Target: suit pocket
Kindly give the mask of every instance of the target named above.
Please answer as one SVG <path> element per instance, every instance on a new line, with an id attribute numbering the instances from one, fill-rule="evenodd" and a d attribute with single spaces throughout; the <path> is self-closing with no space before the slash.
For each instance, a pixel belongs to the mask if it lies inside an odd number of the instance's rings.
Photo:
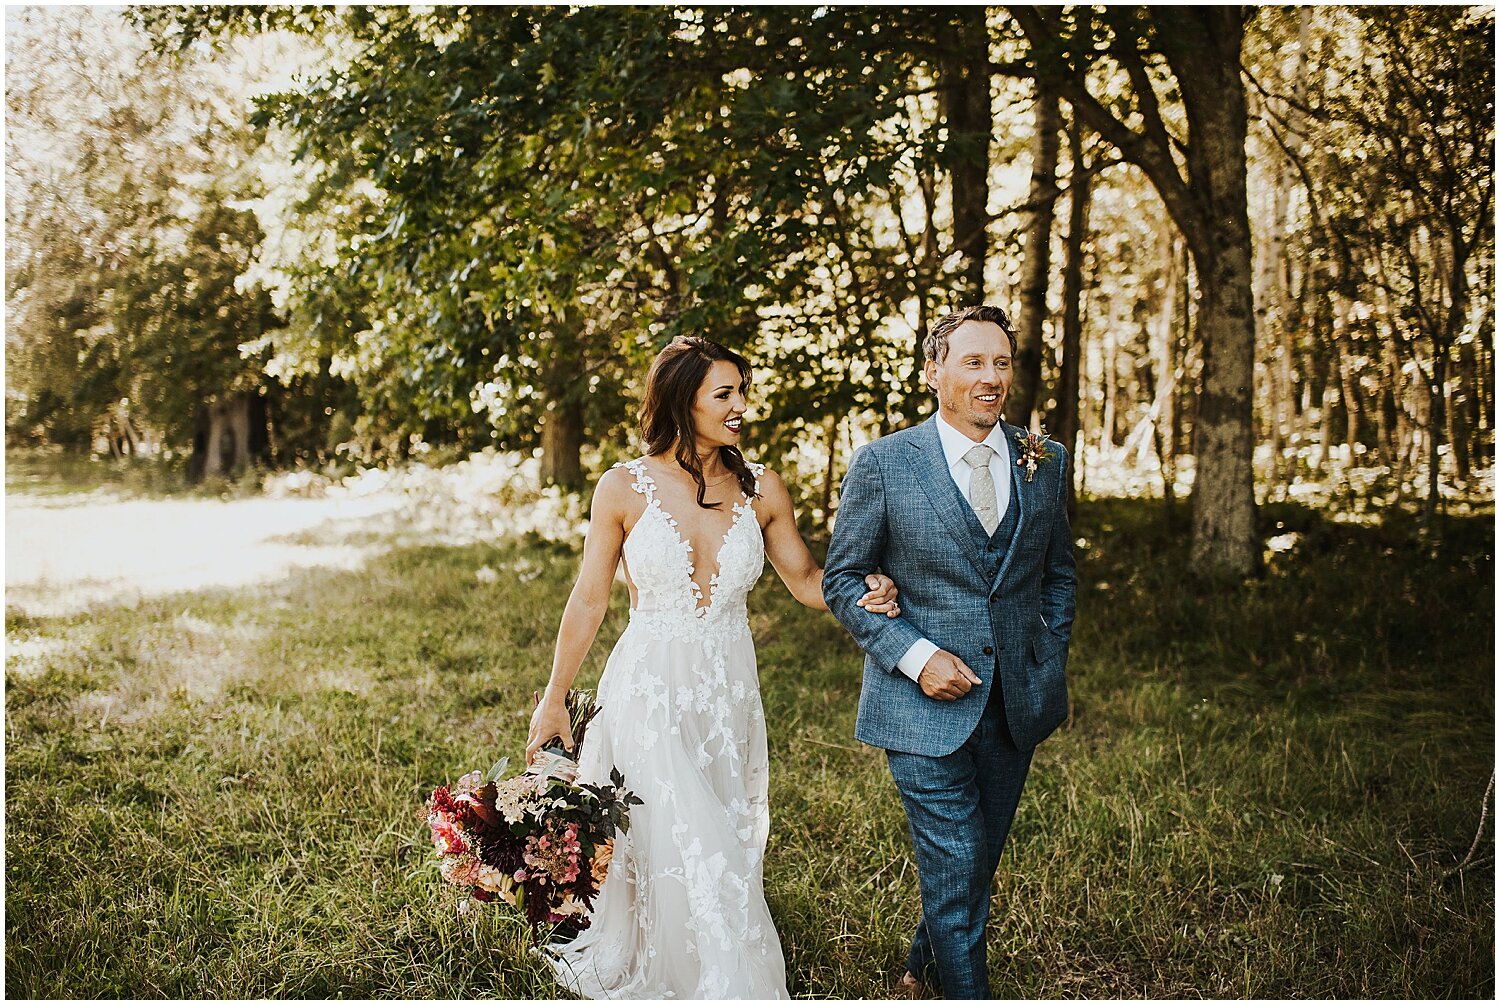
<path id="1" fill-rule="evenodd" d="M 1068 645 L 1066 639 L 1044 628 L 1030 639 L 1030 655 L 1035 664 L 1025 668 L 1026 676 L 1026 688 L 1029 692 L 1030 716 L 1028 721 L 1019 724 L 1012 721 L 1013 734 L 1018 744 L 1031 747 L 1041 742 L 1066 720 L 1069 708 L 1068 691 L 1065 671 Z"/>
<path id="2" fill-rule="evenodd" d="M 1066 644 L 1065 640 L 1051 631 L 1044 629 L 1032 637 L 1032 650 L 1035 661 L 1039 664 L 1044 664 L 1059 652 Z"/>

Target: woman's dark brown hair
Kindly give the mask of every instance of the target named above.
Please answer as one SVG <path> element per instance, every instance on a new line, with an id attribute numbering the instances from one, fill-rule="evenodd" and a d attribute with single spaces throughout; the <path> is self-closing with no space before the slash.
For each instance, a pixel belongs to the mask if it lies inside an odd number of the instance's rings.
<path id="1" fill-rule="evenodd" d="M 692 411 L 699 388 L 715 361 L 732 362 L 740 373 L 743 393 L 752 373 L 748 361 L 738 354 L 710 340 L 695 336 L 679 336 L 658 355 L 648 372 L 646 395 L 641 409 L 640 426 L 648 455 L 662 455 L 676 443 L 675 459 L 693 478 L 697 485 L 697 502 L 700 507 L 717 509 L 719 504 L 705 503 L 706 484 L 699 461 Z M 735 476 L 745 497 L 756 498 L 755 477 L 737 447 L 726 445 L 719 448 L 721 460 Z"/>

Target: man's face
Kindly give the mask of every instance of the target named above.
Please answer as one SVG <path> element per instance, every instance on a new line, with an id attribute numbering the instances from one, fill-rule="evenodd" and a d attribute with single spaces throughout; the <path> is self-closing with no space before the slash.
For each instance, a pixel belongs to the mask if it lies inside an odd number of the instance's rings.
<path id="1" fill-rule="evenodd" d="M 970 320 L 962 323 L 948 338 L 948 353 L 942 364 L 930 359 L 925 364 L 924 373 L 927 384 L 937 392 L 940 412 L 945 421 L 977 442 L 983 439 L 998 422 L 1012 381 L 1012 352 L 1009 338 L 998 324 Z"/>

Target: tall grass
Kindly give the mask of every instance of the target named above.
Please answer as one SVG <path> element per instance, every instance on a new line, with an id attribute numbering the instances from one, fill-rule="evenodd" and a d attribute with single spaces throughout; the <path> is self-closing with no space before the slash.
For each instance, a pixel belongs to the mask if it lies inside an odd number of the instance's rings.
<path id="1" fill-rule="evenodd" d="M 1437 544 L 1421 544 L 1409 528 L 1343 525 L 1292 505 L 1265 509 L 1266 534 L 1299 533 L 1294 550 L 1274 556 L 1265 579 L 1237 589 L 1194 583 L 1181 537 L 1161 529 L 1158 502 L 1085 502 L 1070 724 L 1040 748 L 996 885 L 989 960 L 996 994 L 1012 997 L 1491 997 L 1494 992 L 1493 830 L 1464 869 L 1494 759 L 1493 528 L 1491 517 L 1448 521 Z M 431 787 L 519 748 L 578 556 L 566 546 L 521 543 L 395 550 L 360 573 L 304 572 L 272 586 L 196 593 L 60 619 L 7 611 L 5 992 L 12 997 L 553 997 L 562 993 L 527 949 L 522 926 L 499 910 L 456 915 L 453 892 L 440 883 L 417 808 Z M 751 600 L 773 756 L 773 826 L 766 881 L 795 996 L 887 997 L 918 908 L 916 875 L 897 798 L 879 753 L 852 740 L 859 654 L 832 618 L 797 607 L 769 572 Z M 620 594 L 581 679 L 594 681 L 625 616 Z M 493 584 L 475 578 L 483 565 L 501 571 Z"/>

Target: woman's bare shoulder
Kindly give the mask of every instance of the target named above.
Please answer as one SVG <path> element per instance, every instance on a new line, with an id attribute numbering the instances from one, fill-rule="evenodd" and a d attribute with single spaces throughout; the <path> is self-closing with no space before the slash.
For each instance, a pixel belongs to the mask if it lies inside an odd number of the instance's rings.
<path id="1" fill-rule="evenodd" d="M 621 464 L 610 468 L 601 475 L 594 489 L 592 508 L 596 520 L 601 515 L 613 513 L 622 515 L 635 507 L 635 500 L 640 494 L 636 487 L 636 474 L 625 465 Z"/>
<path id="2" fill-rule="evenodd" d="M 785 497 L 789 498 L 789 494 L 784 481 L 775 470 L 763 464 L 752 464 L 752 469 L 757 469 L 757 477 L 760 494 L 762 498 Z"/>

